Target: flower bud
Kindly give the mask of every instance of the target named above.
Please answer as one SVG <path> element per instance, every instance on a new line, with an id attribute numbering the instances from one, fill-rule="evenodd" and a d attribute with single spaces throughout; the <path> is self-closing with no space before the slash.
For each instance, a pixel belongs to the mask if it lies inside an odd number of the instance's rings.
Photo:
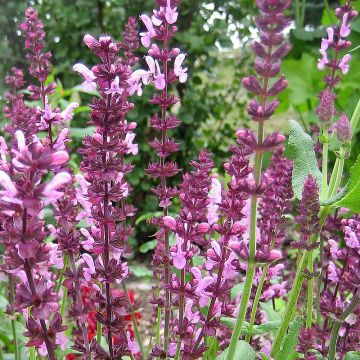
<path id="1" fill-rule="evenodd" d="M 172 230 L 175 230 L 176 228 L 176 221 L 173 217 L 169 216 L 165 216 L 164 215 L 163 220 L 164 225 Z"/>
<path id="2" fill-rule="evenodd" d="M 346 142 L 351 140 L 352 135 L 352 131 L 347 116 L 343 112 L 339 119 L 335 125 L 335 128 L 338 140 L 342 143 Z"/>
<path id="3" fill-rule="evenodd" d="M 320 102 L 316 110 L 315 111 L 321 123 L 325 124 L 329 124 L 333 115 L 335 114 L 335 110 L 334 105 L 335 96 L 331 89 L 327 88 L 322 92 L 320 94 Z"/>
<path id="4" fill-rule="evenodd" d="M 210 227 L 208 223 L 200 223 L 199 225 L 198 223 L 197 230 L 200 233 L 205 233 L 209 231 Z"/>

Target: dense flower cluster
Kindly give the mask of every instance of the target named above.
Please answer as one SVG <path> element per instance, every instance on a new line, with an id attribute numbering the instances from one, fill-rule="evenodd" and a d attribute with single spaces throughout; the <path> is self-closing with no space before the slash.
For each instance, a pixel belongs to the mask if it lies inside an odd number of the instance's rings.
<path id="1" fill-rule="evenodd" d="M 83 177 L 79 175 L 78 179 L 82 190 L 78 195 L 79 201 L 83 206 L 83 215 L 90 226 L 90 231 L 86 229 L 81 230 L 85 240 L 81 243 L 87 252 L 82 255 L 84 277 L 94 290 L 93 300 L 97 308 L 96 319 L 103 327 L 103 331 L 107 338 L 109 350 L 107 356 L 112 359 L 138 352 L 138 347 L 125 331 L 123 315 L 126 311 L 128 303 L 126 296 L 115 296 L 111 289 L 114 285 L 123 282 L 129 272 L 127 264 L 122 258 L 127 249 L 127 240 L 132 231 L 131 227 L 126 225 L 125 220 L 134 215 L 136 209 L 124 201 L 130 190 L 125 177 L 133 168 L 132 164 L 123 160 L 127 154 L 137 154 L 138 148 L 134 142 L 136 123 L 127 123 L 126 114 L 133 106 L 128 100 L 130 88 L 131 68 L 126 62 L 118 61 L 118 53 L 125 45 L 113 41 L 111 37 L 105 36 L 96 39 L 90 35 L 85 35 L 84 42 L 99 59 L 100 63 L 94 66 L 90 70 L 81 64 L 76 64 L 73 69 L 83 75 L 88 86 L 99 91 L 101 98 L 94 98 L 91 108 L 90 122 L 96 126 L 96 132 L 91 136 L 86 136 L 83 141 L 81 170 L 85 173 Z M 91 349 L 97 359 L 108 352 L 94 339 L 91 345 Z M 114 335 L 120 337 L 120 341 L 114 341 Z M 115 206 L 120 202 L 121 206 Z"/>

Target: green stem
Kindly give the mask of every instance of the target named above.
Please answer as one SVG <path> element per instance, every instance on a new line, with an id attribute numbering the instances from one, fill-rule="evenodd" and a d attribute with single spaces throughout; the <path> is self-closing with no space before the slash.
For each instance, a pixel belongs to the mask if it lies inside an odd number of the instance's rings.
<path id="1" fill-rule="evenodd" d="M 63 259 L 63 267 L 60 271 L 59 276 L 56 283 L 55 290 L 56 294 L 59 291 L 64 279 L 64 272 L 66 269 L 69 263 L 69 261 L 67 253 L 65 253 Z"/>
<path id="2" fill-rule="evenodd" d="M 329 360 L 333 360 L 335 359 L 336 351 L 336 347 L 338 335 L 341 326 L 349 314 L 351 314 L 356 307 L 360 302 L 360 297 L 356 294 L 355 294 L 352 299 L 350 303 L 344 311 L 340 318 L 334 322 L 334 324 L 332 328 L 330 341 L 329 348 Z"/>
<path id="3" fill-rule="evenodd" d="M 180 353 L 181 347 L 181 341 L 180 338 L 177 344 L 176 354 L 175 355 L 174 360 L 179 360 Z"/>
<path id="4" fill-rule="evenodd" d="M 97 322 L 97 329 L 96 338 L 97 342 L 101 345 L 102 341 L 102 327 L 100 322 Z"/>
<path id="5" fill-rule="evenodd" d="M 283 317 L 280 327 L 277 333 L 272 347 L 271 355 L 274 359 L 278 355 L 281 349 L 280 348 L 286 333 L 294 311 L 294 308 L 296 308 L 297 302 L 302 286 L 304 278 L 303 272 L 306 266 L 308 259 L 308 252 L 304 251 L 301 258 L 294 280 L 293 284 L 285 311 Z"/>
<path id="6" fill-rule="evenodd" d="M 303 0 L 302 3 L 301 11 L 300 22 L 302 29 L 304 26 L 305 15 L 306 9 L 306 0 Z"/>
<path id="7" fill-rule="evenodd" d="M 322 164 L 322 180 L 321 193 L 321 197 L 324 201 L 326 199 L 328 190 L 328 158 L 329 144 L 327 138 L 326 141 L 323 145 Z M 328 133 L 327 131 L 328 130 L 324 131 L 324 136 L 328 137 Z"/>
<path id="8" fill-rule="evenodd" d="M 313 303 L 314 281 L 314 277 L 312 275 L 311 277 L 308 281 L 307 302 L 306 321 L 306 328 L 310 328 L 312 327 L 312 323 Z M 308 271 L 312 274 L 314 270 L 313 263 L 313 251 L 311 250 L 309 251 L 308 260 Z"/>
<path id="9" fill-rule="evenodd" d="M 160 342 L 160 337 L 161 321 L 161 317 L 162 319 L 161 313 L 161 309 L 162 308 L 158 307 L 157 312 L 157 319 L 156 336 L 156 344 L 159 344 Z"/>
<path id="10" fill-rule="evenodd" d="M 265 282 L 267 273 L 270 266 L 270 264 L 266 264 L 263 269 L 263 271 L 261 277 L 257 286 L 257 288 L 254 300 L 250 317 L 249 329 L 245 339 L 245 341 L 249 342 L 250 340 L 254 324 L 257 310 L 260 299 L 262 292 L 263 286 Z"/>
<path id="11" fill-rule="evenodd" d="M 122 284 L 123 290 L 125 293 L 127 300 L 128 301 L 131 314 L 131 318 L 133 327 L 134 328 L 135 336 L 140 348 L 141 356 L 142 359 L 145 359 L 144 354 L 144 349 L 140 334 L 138 328 L 135 315 L 134 310 L 129 297 L 126 285 L 124 280 L 123 279 Z"/>
<path id="12" fill-rule="evenodd" d="M 19 342 L 17 338 L 16 327 L 16 316 L 14 312 L 15 311 L 12 311 L 11 316 L 11 325 L 12 329 L 13 339 L 15 350 L 15 360 L 20 360 L 19 347 Z M 15 297 L 14 284 L 13 280 L 12 275 L 9 275 L 9 300 L 10 304 L 13 304 L 14 302 Z"/>
<path id="13" fill-rule="evenodd" d="M 29 352 L 29 354 L 30 360 L 35 360 L 35 349 L 34 347 L 30 347 Z M 30 308 L 28 308 L 28 316 L 30 316 Z"/>
<path id="14" fill-rule="evenodd" d="M 63 294 L 61 302 L 60 313 L 62 318 L 64 318 L 66 306 L 68 291 L 68 289 L 64 287 L 63 292 Z"/>
<path id="15" fill-rule="evenodd" d="M 226 360 L 233 360 L 235 355 L 236 348 L 246 314 L 251 293 L 253 279 L 255 272 L 256 240 L 257 218 L 257 196 L 253 196 L 251 199 L 250 222 L 249 241 L 249 255 L 248 268 L 246 274 L 245 282 L 241 298 L 239 313 L 236 322 L 231 338 L 227 353 Z M 260 181 L 263 155 L 262 146 L 264 135 L 264 122 L 262 121 L 258 123 L 258 147 L 255 156 L 254 173 L 255 183 L 258 185 Z"/>
<path id="16" fill-rule="evenodd" d="M 226 360 L 231 360 L 235 359 L 235 353 L 238 340 L 240 336 L 241 331 L 247 310 L 248 302 L 251 292 L 253 278 L 255 273 L 255 263 L 249 263 L 248 266 L 245 282 L 242 294 L 239 313 L 236 322 L 232 335 L 228 349 Z"/>

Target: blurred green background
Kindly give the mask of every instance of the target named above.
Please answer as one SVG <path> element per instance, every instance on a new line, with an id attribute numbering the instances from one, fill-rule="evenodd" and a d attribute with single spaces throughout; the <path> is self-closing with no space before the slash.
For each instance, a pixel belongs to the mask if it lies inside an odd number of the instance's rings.
<path id="1" fill-rule="evenodd" d="M 214 1 L 182 0 L 180 5 L 179 30 L 175 37 L 175 44 L 188 54 L 187 60 L 190 76 L 188 83 L 179 85 L 175 90 L 181 101 L 181 106 L 173 109 L 184 123 L 173 134 L 181 144 L 181 151 L 175 156 L 182 169 L 187 170 L 189 160 L 195 157 L 201 148 L 205 147 L 214 154 L 214 159 L 219 169 L 228 156 L 228 146 L 234 139 L 235 129 L 251 125 L 246 113 L 247 95 L 241 85 L 241 79 L 252 72 L 253 57 L 249 45 L 257 35 L 252 19 L 255 10 L 253 0 L 228 0 Z M 53 54 L 53 68 L 52 79 L 59 85 L 50 102 L 63 108 L 70 101 L 78 101 L 81 105 L 77 110 L 71 125 L 73 139 L 70 146 L 74 150 L 81 144 L 82 137 L 92 129 L 88 128 L 87 119 L 91 97 L 78 89 L 80 78 L 72 72 L 72 65 L 79 61 L 91 67 L 96 59 L 81 42 L 85 33 L 96 35 L 107 33 L 120 41 L 127 17 L 144 13 L 151 14 L 156 0 L 40 0 L 36 1 L 0 0 L 0 89 L 2 94 L 6 89 L 4 78 L 12 65 L 27 69 L 21 35 L 18 26 L 22 21 L 26 6 L 34 6 L 39 12 L 47 33 L 47 47 Z M 283 71 L 289 82 L 289 88 L 281 95 L 281 104 L 274 118 L 268 125 L 268 129 L 287 133 L 287 120 L 291 118 L 299 120 L 308 130 L 315 121 L 314 110 L 317 104 L 317 94 L 323 89 L 322 74 L 316 67 L 321 37 L 325 36 L 326 26 L 337 21 L 332 11 L 340 2 L 328 0 L 294 0 L 288 14 L 294 19 L 289 36 L 294 47 L 283 63 Z M 129 179 L 134 188 L 134 205 L 139 208 L 137 232 L 134 241 L 140 243 L 145 242 L 154 231 L 143 221 L 157 210 L 157 200 L 150 191 L 152 183 L 143 170 L 154 155 L 147 143 L 154 135 L 149 126 L 149 120 L 156 108 L 148 103 L 154 89 L 147 88 L 141 98 L 135 97 L 131 100 L 137 105 L 127 118 L 138 123 L 137 138 L 140 152 L 133 160 L 136 167 Z M 340 85 L 337 100 L 337 108 L 350 116 L 359 97 L 360 68 L 359 63 L 360 27 L 360 17 L 352 25 L 352 63 L 350 72 L 344 78 Z M 78 171 L 80 156 L 73 151 L 70 164 Z M 359 153 L 360 145 L 358 140 L 354 145 L 353 156 Z M 144 49 L 140 48 L 138 54 L 141 66 Z M 358 0 L 354 5 L 360 11 L 360 5 Z"/>

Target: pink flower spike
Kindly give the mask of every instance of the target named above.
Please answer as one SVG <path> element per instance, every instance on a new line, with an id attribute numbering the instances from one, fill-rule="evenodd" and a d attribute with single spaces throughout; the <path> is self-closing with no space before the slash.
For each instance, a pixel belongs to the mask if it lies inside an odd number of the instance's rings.
<path id="1" fill-rule="evenodd" d="M 65 151 L 58 151 L 53 153 L 51 158 L 52 160 L 52 165 L 60 165 L 65 163 L 68 161 L 69 157 L 68 153 Z"/>
<path id="2" fill-rule="evenodd" d="M 177 9 L 176 7 L 172 9 L 171 6 L 171 0 L 167 0 L 167 3 L 165 11 L 165 18 L 168 24 L 173 24 L 177 21 L 178 15 Z"/>
<path id="3" fill-rule="evenodd" d="M 76 73 L 77 72 L 83 76 L 85 80 L 81 85 L 81 88 L 85 91 L 95 91 L 97 87 L 96 83 L 93 81 L 97 78 L 95 76 L 90 69 L 89 69 L 84 65 L 80 63 L 73 65 L 73 69 Z"/>
<path id="4" fill-rule="evenodd" d="M 342 20 L 342 24 L 340 28 L 340 36 L 344 38 L 349 36 L 350 34 L 350 27 L 347 25 L 348 13 L 345 13 Z"/>
<path id="5" fill-rule="evenodd" d="M 348 73 L 349 69 L 349 65 L 348 63 L 351 59 L 351 55 L 347 54 L 346 53 L 338 65 L 339 69 L 341 69 L 342 73 L 344 75 Z"/>
<path id="6" fill-rule="evenodd" d="M 179 82 L 182 83 L 186 82 L 188 76 L 187 72 L 188 68 L 182 68 L 182 64 L 186 56 L 186 54 L 180 54 L 175 58 L 174 65 L 174 71 L 175 75 L 179 78 Z"/>

